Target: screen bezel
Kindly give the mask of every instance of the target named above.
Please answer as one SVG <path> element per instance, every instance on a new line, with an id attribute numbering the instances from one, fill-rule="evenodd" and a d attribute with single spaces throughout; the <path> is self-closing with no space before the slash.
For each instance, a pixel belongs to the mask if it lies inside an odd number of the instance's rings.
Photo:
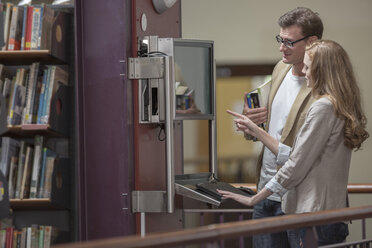
<path id="1" fill-rule="evenodd" d="M 172 101 L 174 113 L 173 112 L 174 120 L 214 120 L 216 111 L 215 102 L 215 70 L 214 47 L 214 42 L 209 40 L 188 39 L 172 38 L 159 38 L 159 42 L 158 44 L 160 52 L 166 53 L 168 56 L 172 56 L 173 63 L 172 64 L 172 71 L 174 72 L 175 66 L 175 62 L 174 58 L 175 54 L 175 46 L 192 47 L 198 47 L 207 48 L 209 51 L 209 59 L 208 57 L 209 65 L 210 79 L 208 83 L 209 92 L 210 100 L 209 98 L 210 109 L 210 113 L 184 114 L 176 113 L 176 107 L 175 109 L 176 100 L 176 96 L 174 90 L 172 93 Z M 171 81 L 175 87 L 175 76 L 173 72 Z"/>

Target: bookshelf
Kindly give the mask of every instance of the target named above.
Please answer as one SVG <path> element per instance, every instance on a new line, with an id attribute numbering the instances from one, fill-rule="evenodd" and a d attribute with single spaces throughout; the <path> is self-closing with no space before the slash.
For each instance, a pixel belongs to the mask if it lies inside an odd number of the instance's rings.
<path id="1" fill-rule="evenodd" d="M 8 231 L 10 226 L 15 230 L 21 230 L 37 226 L 40 230 L 50 226 L 54 229 L 58 230 L 53 243 L 70 242 L 74 240 L 75 234 L 73 192 L 71 185 L 74 183 L 75 177 L 73 142 L 73 120 L 74 116 L 73 93 L 74 64 L 72 51 L 73 43 L 72 14 L 73 8 L 62 8 L 58 6 L 47 6 L 55 9 L 55 18 L 51 27 L 51 38 L 46 45 L 50 49 L 36 50 L 28 50 L 0 51 L 0 62 L 7 69 L 5 75 L 0 75 L 3 79 L 9 76 L 15 77 L 16 71 L 20 68 L 26 69 L 29 76 L 25 76 L 25 81 L 30 80 L 31 66 L 36 63 L 40 65 L 35 81 L 36 87 L 33 94 L 41 94 L 41 88 L 45 80 L 45 92 L 47 92 L 48 80 L 59 86 L 50 91 L 50 98 L 45 98 L 44 104 L 48 105 L 45 122 L 35 121 L 35 112 L 32 112 L 29 123 L 23 120 L 19 123 L 12 125 L 9 121 L 10 111 L 9 102 L 1 90 L 0 99 L 0 139 L 11 139 L 18 143 L 18 149 L 12 157 L 17 157 L 18 161 L 14 174 L 18 172 L 21 162 L 25 168 L 27 161 L 27 154 L 33 154 L 29 159 L 32 172 L 28 177 L 22 171 L 22 180 L 29 180 L 30 186 L 29 192 L 20 193 L 14 182 L 14 192 L 10 196 L 11 215 L 7 218 L 11 220 L 9 226 L 0 226 Z M 49 75 L 54 75 L 51 68 L 65 72 L 68 78 L 66 84 L 61 83 L 63 79 L 55 71 L 55 78 Z M 36 137 L 41 137 L 42 142 L 39 149 L 39 155 L 36 155 L 37 141 Z M 12 170 L 10 164 L 7 181 L 12 182 L 10 174 Z M 34 172 L 35 163 L 41 167 Z M 37 181 L 33 182 L 34 174 L 37 175 Z M 15 180 L 16 183 L 21 177 L 17 176 Z M 34 104 L 40 102 L 35 98 Z M 35 195 L 32 196 L 34 184 Z M 35 156 L 39 156 L 36 163 Z M 22 184 L 21 188 L 27 188 Z M 24 148 L 22 152 L 22 144 Z"/>
<path id="2" fill-rule="evenodd" d="M 0 51 L 0 60 L 3 64 L 10 65 L 19 65 L 20 63 L 25 64 L 30 64 L 35 61 L 39 61 L 40 63 L 49 64 L 64 64 L 67 62 L 63 60 L 52 54 L 53 53 L 49 50 L 33 50 L 25 51 L 21 50 L 18 50 L 14 51 Z"/>

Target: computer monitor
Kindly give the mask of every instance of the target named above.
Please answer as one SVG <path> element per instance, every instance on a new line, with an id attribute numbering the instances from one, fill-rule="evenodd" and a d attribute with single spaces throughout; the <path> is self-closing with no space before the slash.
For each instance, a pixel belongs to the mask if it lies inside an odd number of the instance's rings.
<path id="1" fill-rule="evenodd" d="M 163 53 L 173 58 L 174 84 L 174 97 L 173 101 L 175 113 L 174 120 L 188 120 L 192 119 L 209 120 L 214 119 L 215 113 L 215 72 L 214 49 L 214 41 L 190 39 L 168 38 L 158 38 L 158 48 L 159 52 Z"/>

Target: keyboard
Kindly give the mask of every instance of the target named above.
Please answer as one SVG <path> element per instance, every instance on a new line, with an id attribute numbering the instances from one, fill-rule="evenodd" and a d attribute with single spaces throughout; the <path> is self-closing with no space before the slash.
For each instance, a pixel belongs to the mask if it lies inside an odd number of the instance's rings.
<path id="1" fill-rule="evenodd" d="M 204 194 L 208 195 L 217 200 L 220 201 L 222 200 L 222 196 L 217 192 L 217 189 L 228 191 L 246 196 L 251 197 L 254 193 L 252 190 L 244 188 L 244 189 L 237 188 L 228 183 L 222 182 L 215 180 L 214 181 L 196 184 L 197 191 L 198 191 Z"/>

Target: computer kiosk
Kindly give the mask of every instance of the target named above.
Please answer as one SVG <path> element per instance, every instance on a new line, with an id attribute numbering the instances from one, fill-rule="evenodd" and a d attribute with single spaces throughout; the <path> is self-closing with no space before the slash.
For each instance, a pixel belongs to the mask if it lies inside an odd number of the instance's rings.
<path id="1" fill-rule="evenodd" d="M 175 207 L 174 202 L 175 194 L 195 199 L 199 201 L 218 206 L 221 202 L 198 190 L 196 184 L 207 182 L 216 177 L 217 168 L 216 129 L 215 74 L 214 45 L 213 41 L 171 38 L 160 38 L 156 36 L 149 36 L 139 39 L 138 57 L 128 59 L 128 72 L 130 79 L 138 79 L 139 87 L 139 122 L 144 125 L 158 123 L 165 126 L 166 142 L 166 191 L 132 191 L 132 212 L 148 213 L 161 212 L 173 213 Z M 209 125 L 209 154 L 210 160 L 209 173 L 204 173 L 188 175 L 174 175 L 174 143 L 173 128 L 174 122 L 183 120 L 208 120 Z"/>

